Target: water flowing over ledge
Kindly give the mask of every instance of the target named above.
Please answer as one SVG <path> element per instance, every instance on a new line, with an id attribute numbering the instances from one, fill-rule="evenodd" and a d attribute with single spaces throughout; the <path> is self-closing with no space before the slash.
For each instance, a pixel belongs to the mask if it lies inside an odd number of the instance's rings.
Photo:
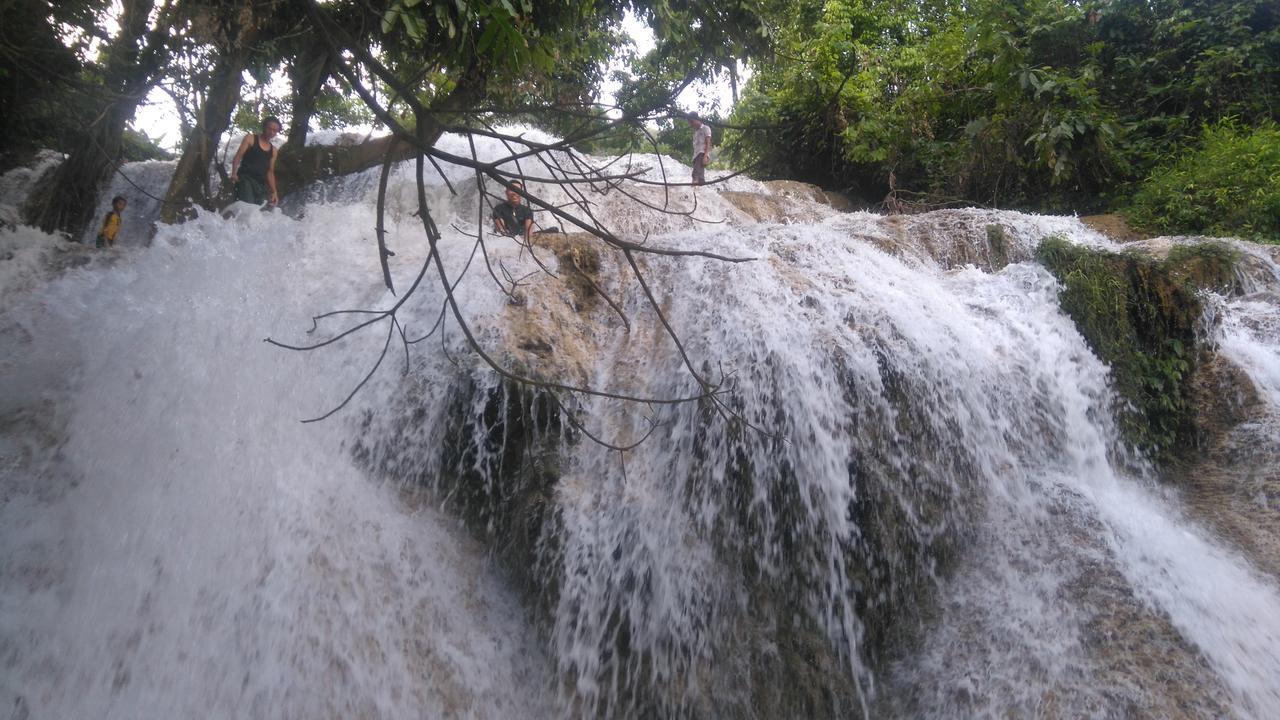
<path id="1" fill-rule="evenodd" d="M 648 258 L 643 266 L 691 359 L 733 388 L 728 419 L 705 402 L 657 406 L 516 388 L 476 362 L 454 328 L 383 368 L 342 415 L 318 426 L 297 424 L 339 403 L 375 360 L 382 337 L 361 336 L 312 354 L 288 353 L 259 343 L 263 336 L 301 342 L 320 311 L 388 305 L 372 245 L 372 173 L 314 187 L 282 213 L 250 213 L 161 228 L 150 247 L 103 253 L 57 244 L 28 229 L 4 230 L 0 325 L 4 354 L 0 601 L 0 693 L 38 717 L 638 717 L 1273 716 L 1280 712 L 1280 601 L 1275 567 L 1261 562 L 1277 512 L 1275 419 L 1280 411 L 1275 258 L 1241 244 L 1259 270 L 1237 296 L 1211 298 L 1210 339 L 1258 395 L 1225 447 L 1252 447 L 1256 473 L 1241 475 L 1238 451 L 1221 450 L 1219 487 L 1231 513 L 1182 497 L 1127 448 L 1116 425 L 1110 375 L 1057 304 L 1058 282 L 1031 258 L 1045 236 L 1112 250 L 1116 246 L 1073 219 L 967 209 L 901 217 L 838 212 L 789 188 L 736 178 L 726 191 L 672 189 L 673 201 L 709 223 L 642 210 L 615 193 L 592 198 L 614 229 L 654 244 L 759 258 L 736 266 L 703 259 Z M 481 271 L 466 275 L 457 294 L 486 351 L 522 372 L 650 398 L 696 395 L 697 387 L 616 258 L 584 236 L 539 240 L 536 259 L 507 240 L 491 243 L 492 261 L 517 278 L 546 263 L 563 281 L 537 275 L 514 303 Z M 446 270 L 455 278 L 470 256 L 477 190 L 469 173 L 446 167 L 460 194 L 432 186 Z M 397 287 L 404 287 L 425 255 L 408 169 L 394 178 L 390 206 Z M 434 324 L 443 297 L 430 287 L 414 299 L 405 320 L 414 335 Z M 585 274 L 618 305 L 628 325 L 578 277 Z M 623 456 L 585 437 L 626 444 L 652 433 Z M 676 179 L 689 170 L 665 158 Z M 655 202 L 662 188 L 636 188 Z"/>

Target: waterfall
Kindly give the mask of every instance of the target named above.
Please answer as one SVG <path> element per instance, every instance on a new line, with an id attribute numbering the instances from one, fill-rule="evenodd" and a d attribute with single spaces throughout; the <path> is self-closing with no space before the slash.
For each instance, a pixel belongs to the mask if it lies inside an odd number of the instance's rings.
<path id="1" fill-rule="evenodd" d="M 444 165 L 457 195 L 429 168 L 429 198 L 460 309 L 484 350 L 510 371 L 655 401 L 647 403 L 514 386 L 476 359 L 453 321 L 406 351 L 387 321 L 311 353 L 282 350 L 262 338 L 298 345 L 329 339 L 361 319 L 320 313 L 391 307 L 373 244 L 375 173 L 320 184 L 287 203 L 289 213 L 248 211 L 161 227 L 151 245 L 103 251 L 60 244 L 27 227 L 0 231 L 2 384 L 0 398 L 0 697 L 31 717 L 738 717 L 1275 716 L 1280 713 L 1280 577 L 1261 560 L 1269 534 L 1235 535 L 1229 528 L 1273 522 L 1280 400 L 1279 286 L 1273 257 L 1248 249 L 1261 271 L 1242 296 L 1212 298 L 1214 344 L 1257 388 L 1256 411 L 1234 442 L 1260 451 L 1251 493 L 1223 520 L 1173 488 L 1120 437 L 1110 374 L 1057 305 L 1058 282 L 1032 258 L 1044 236 L 1115 248 L 1074 219 L 970 209 L 901 217 L 839 212 L 777 186 L 736 177 L 722 189 L 635 185 L 630 194 L 681 213 L 659 214 L 615 190 L 590 193 L 594 214 L 627 238 L 752 261 L 643 255 L 638 265 L 683 348 L 682 356 L 621 257 L 591 240 L 547 236 L 530 251 L 503 237 L 485 240 L 496 278 L 526 278 L 509 296 L 472 254 L 479 192 L 470 170 Z M 402 294 L 427 256 L 410 164 L 395 169 L 387 206 L 393 277 Z M 446 297 L 432 275 L 397 315 L 410 339 L 435 327 Z M 637 156 L 651 178 L 687 181 L 690 169 L 668 158 Z M 392 351 L 348 406 L 324 422 L 301 424 L 340 405 L 376 363 L 390 332 Z M 164 168 L 152 162 L 130 178 L 162 197 Z M 587 267 L 616 309 L 573 280 Z M 530 186 L 556 204 L 571 199 L 562 188 Z M 443 147 L 465 155 L 467 140 L 446 135 Z M 157 209 L 129 197 L 139 223 Z M 485 140 L 480 151 L 496 159 L 504 148 Z"/>
<path id="2" fill-rule="evenodd" d="M 209 214 L 181 227 L 164 227 L 151 246 L 104 251 L 43 237 L 80 261 L 16 300 L 8 293 L 0 328 L 4 378 L 0 409 L 4 430 L 0 517 L 0 692 L 6 712 L 32 718 L 345 717 L 547 716 L 548 664 L 519 603 L 478 544 L 429 504 L 408 505 L 395 485 L 371 483 L 344 450 L 349 428 L 341 421 L 314 426 L 298 423 L 364 353 L 303 356 L 282 352 L 261 342 L 262 336 L 295 330 L 317 304 L 376 302 L 381 278 L 357 272 L 335 288 L 325 279 L 334 264 L 370 268 L 367 247 L 346 233 L 311 233 L 324 227 L 364 226 L 367 207 L 317 209 L 315 225 L 303 225 L 277 214 L 254 213 L 230 222 Z M 5 241 L 37 243 L 39 233 L 25 231 Z"/>

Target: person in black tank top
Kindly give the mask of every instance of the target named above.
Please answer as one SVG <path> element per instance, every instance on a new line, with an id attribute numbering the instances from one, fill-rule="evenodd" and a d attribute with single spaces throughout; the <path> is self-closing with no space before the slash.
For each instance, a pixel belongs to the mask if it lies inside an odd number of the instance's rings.
<path id="1" fill-rule="evenodd" d="M 230 178 L 235 184 L 235 200 L 261 205 L 268 202 L 272 205 L 278 204 L 278 198 L 274 170 L 276 151 L 270 140 L 280 132 L 282 125 L 276 117 L 269 117 L 263 120 L 261 135 L 251 134 L 244 138 L 234 158 Z"/>

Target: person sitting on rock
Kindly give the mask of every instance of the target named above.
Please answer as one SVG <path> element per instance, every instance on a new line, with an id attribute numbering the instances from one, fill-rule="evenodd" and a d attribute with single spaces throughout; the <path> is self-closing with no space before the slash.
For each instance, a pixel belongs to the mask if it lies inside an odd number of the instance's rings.
<path id="1" fill-rule="evenodd" d="M 268 117 L 263 120 L 261 134 L 251 134 L 244 137 L 233 160 L 230 178 L 235 184 L 235 199 L 241 201 L 261 206 L 268 202 L 273 206 L 279 203 L 275 175 L 276 147 L 270 142 L 283 129 L 279 119 L 275 117 Z"/>
<path id="2" fill-rule="evenodd" d="M 494 232 L 514 237 L 522 235 L 527 244 L 531 239 L 533 223 L 533 214 L 530 208 L 523 204 L 523 198 L 521 192 L 524 188 L 520 180 L 513 180 L 508 185 L 506 191 L 506 200 L 494 206 L 491 215 L 494 222 Z"/>

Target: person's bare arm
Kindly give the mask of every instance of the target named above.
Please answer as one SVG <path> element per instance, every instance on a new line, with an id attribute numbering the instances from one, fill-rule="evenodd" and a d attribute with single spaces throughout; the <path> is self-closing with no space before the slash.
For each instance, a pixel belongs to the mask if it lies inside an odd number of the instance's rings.
<path id="1" fill-rule="evenodd" d="M 277 152 L 273 147 L 270 157 L 266 177 L 266 179 L 270 194 L 270 203 L 274 205 L 279 203 L 274 170 L 276 160 Z"/>
<path id="2" fill-rule="evenodd" d="M 251 140 L 250 136 L 246 135 L 243 139 L 233 160 L 230 178 L 233 182 L 238 182 L 238 169 L 243 158 L 250 146 Z"/>
<path id="3" fill-rule="evenodd" d="M 531 238 L 533 223 L 533 219 L 527 219 L 524 224 L 524 238 L 527 243 L 531 242 Z"/>

